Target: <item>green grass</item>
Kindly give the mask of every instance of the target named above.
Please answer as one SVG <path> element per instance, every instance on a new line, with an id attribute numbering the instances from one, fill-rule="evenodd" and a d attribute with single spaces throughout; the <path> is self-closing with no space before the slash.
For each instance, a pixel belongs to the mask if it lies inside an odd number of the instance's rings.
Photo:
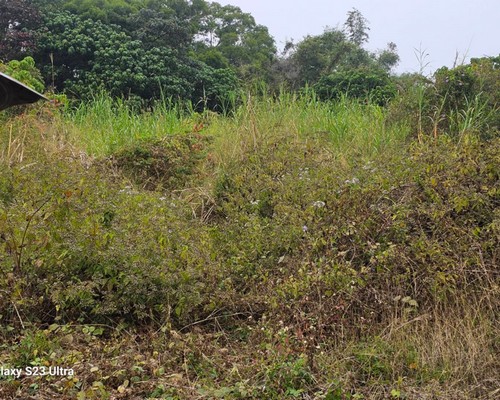
<path id="1" fill-rule="evenodd" d="M 71 143 L 93 156 L 101 156 L 108 155 L 121 148 L 143 139 L 160 138 L 170 134 L 187 132 L 191 128 L 192 116 L 177 106 L 161 103 L 151 111 L 142 113 L 135 112 L 124 102 L 114 100 L 105 95 L 99 95 L 92 102 L 79 104 L 75 109 L 68 112 L 63 118 L 68 134 L 68 138 Z"/>
<path id="2" fill-rule="evenodd" d="M 218 138 L 218 151 L 224 160 L 236 159 L 247 151 L 266 145 L 277 137 L 289 137 L 301 142 L 314 141 L 319 139 L 325 142 L 332 153 L 347 155 L 357 153 L 368 157 L 379 152 L 395 148 L 403 143 L 407 137 L 409 130 L 402 125 L 388 127 L 385 123 L 385 109 L 371 104 L 366 105 L 344 98 L 337 102 L 327 103 L 319 101 L 313 92 L 301 95 L 282 92 L 278 97 L 247 95 L 242 96 L 242 103 L 229 118 L 219 119 L 207 130 Z"/>
<path id="3" fill-rule="evenodd" d="M 409 129 L 403 124 L 387 126 L 385 122 L 385 111 L 382 107 L 371 104 L 364 104 L 344 98 L 337 102 L 327 103 L 319 101 L 312 91 L 301 95 L 282 92 L 277 96 L 243 93 L 226 117 L 212 113 L 198 114 L 186 105 L 163 102 L 149 112 L 137 113 L 132 110 L 123 102 L 115 101 L 104 95 L 96 97 L 93 102 L 80 104 L 77 108 L 66 113 L 63 118 L 68 140 L 77 147 L 94 156 L 107 155 L 138 140 L 160 138 L 169 135 L 189 132 L 198 124 L 203 123 L 206 127 L 203 132 L 214 136 L 217 140 L 216 149 L 222 159 L 237 158 L 248 149 L 265 144 L 275 136 L 285 135 L 303 140 L 320 137 L 327 139 L 332 150 L 337 153 L 357 152 L 368 156 L 400 145 L 408 137 Z"/>

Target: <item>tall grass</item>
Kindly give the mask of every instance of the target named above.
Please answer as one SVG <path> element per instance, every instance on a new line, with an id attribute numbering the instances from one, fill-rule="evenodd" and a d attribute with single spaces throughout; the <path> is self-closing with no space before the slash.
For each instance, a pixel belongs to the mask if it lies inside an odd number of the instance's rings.
<path id="1" fill-rule="evenodd" d="M 72 143 L 81 147 L 90 154 L 98 156 L 107 155 L 124 146 L 129 145 L 138 140 L 150 138 L 159 138 L 169 134 L 187 131 L 191 121 L 191 114 L 177 104 L 167 101 L 162 101 L 149 111 L 140 113 L 132 109 L 124 102 L 120 100 L 115 100 L 105 95 L 97 95 L 92 102 L 81 103 L 76 109 L 69 112 L 64 118 L 68 127 L 68 138 Z"/>
<path id="2" fill-rule="evenodd" d="M 500 111 L 498 107 L 491 109 L 489 109 L 487 100 L 482 98 L 482 94 L 480 93 L 471 100 L 465 97 L 465 109 L 452 111 L 450 115 L 450 124 L 449 131 L 456 134 L 460 138 L 469 133 L 482 135 L 481 134 L 488 131 L 488 121 L 492 120 L 492 116 Z"/>
<path id="3" fill-rule="evenodd" d="M 270 95 L 263 89 L 258 95 L 244 92 L 233 98 L 225 116 L 212 113 L 198 114 L 194 112 L 192 107 L 177 103 L 164 101 L 146 112 L 138 113 L 132 110 L 122 101 L 116 101 L 104 95 L 96 96 L 93 102 L 83 103 L 65 116 L 68 140 L 90 154 L 98 156 L 109 154 L 121 147 L 142 139 L 163 137 L 172 134 L 186 133 L 192 131 L 195 125 L 201 122 L 205 123 L 203 131 L 215 137 L 215 153 L 222 160 L 236 159 L 250 149 L 267 144 L 270 139 L 285 135 L 294 137 L 298 140 L 307 140 L 319 137 L 330 143 L 333 151 L 340 153 L 356 152 L 369 155 L 398 144 L 407 137 L 409 130 L 403 125 L 387 127 L 385 123 L 385 109 L 373 104 L 364 104 L 344 98 L 334 103 L 321 102 L 311 89 L 300 95 L 283 91 L 277 95 Z"/>
<path id="4" fill-rule="evenodd" d="M 353 154 L 369 157 L 379 152 L 399 147 L 409 134 L 409 129 L 403 124 L 388 126 L 386 122 L 386 113 L 383 108 L 373 104 L 363 104 L 345 97 L 335 102 L 321 102 L 312 90 L 301 94 L 294 94 L 282 91 L 278 96 L 264 94 L 256 95 L 245 93 L 241 95 L 241 105 L 232 113 L 230 118 L 220 118 L 208 131 L 216 136 L 216 152 L 221 158 L 223 164 L 242 156 L 246 152 L 261 146 L 266 146 L 280 138 L 287 137 L 299 141 L 319 141 L 337 156 L 342 155 L 346 157 Z"/>

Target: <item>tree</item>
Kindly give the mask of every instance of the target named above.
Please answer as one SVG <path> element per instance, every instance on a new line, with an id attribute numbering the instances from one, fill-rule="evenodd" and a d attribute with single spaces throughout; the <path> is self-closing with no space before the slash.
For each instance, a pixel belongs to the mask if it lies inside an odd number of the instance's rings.
<path id="1" fill-rule="evenodd" d="M 12 60 L 6 64 L 0 63 L 0 72 L 4 72 L 11 77 L 21 82 L 40 93 L 44 91 L 44 85 L 42 79 L 41 72 L 36 68 L 34 59 L 28 56 L 21 60 Z"/>
<path id="2" fill-rule="evenodd" d="M 298 82 L 292 85 L 293 87 L 302 86 L 308 83 L 312 84 L 318 81 L 322 75 L 331 73 L 337 66 L 340 61 L 344 58 L 350 47 L 343 32 L 333 29 L 325 31 L 323 34 L 316 36 L 308 36 L 296 46 L 296 50 L 291 56 L 293 63 L 297 66 L 298 74 Z"/>
<path id="3" fill-rule="evenodd" d="M 348 12 L 348 17 L 344 25 L 345 31 L 349 40 L 356 44 L 356 45 L 361 46 L 368 41 L 369 37 L 368 32 L 370 29 L 368 25 L 368 22 L 361 12 L 354 7 L 352 10 Z"/>
<path id="4" fill-rule="evenodd" d="M 128 24 L 125 28 L 128 33 L 133 37 L 141 40 L 146 47 L 171 47 L 182 53 L 187 52 L 191 47 L 194 37 L 198 32 L 200 28 L 200 21 L 202 17 L 206 12 L 208 5 L 204 0 L 195 0 L 191 1 L 181 0 L 148 0 L 139 10 L 128 19 Z"/>
<path id="5" fill-rule="evenodd" d="M 182 52 L 187 50 L 192 41 L 192 33 L 189 26 L 172 13 L 163 13 L 151 8 L 144 8 L 130 18 L 129 22 L 132 28 L 132 33 L 134 37 L 141 41 L 146 48 L 161 47 L 168 47 L 176 49 Z"/>
<path id="6" fill-rule="evenodd" d="M 105 90 L 116 96 L 127 96 L 134 95 L 147 99 L 159 96 L 161 89 L 171 96 L 184 96 L 189 94 L 189 82 L 187 76 L 179 76 L 184 64 L 173 50 L 166 47 L 146 49 L 139 40 L 134 40 L 116 25 L 107 25 L 99 21 L 84 19 L 67 12 L 47 14 L 43 28 L 40 32 L 40 40 L 37 58 L 40 64 L 45 64 L 44 71 L 46 76 L 53 76 L 56 89 L 68 91 L 76 96 L 86 96 L 99 90 Z M 47 64 L 49 58 L 55 62 L 53 66 Z"/>
<path id="7" fill-rule="evenodd" d="M 223 7 L 219 5 L 210 5 L 204 0 L 103 0 L 95 1 L 57 0 L 59 10 L 55 10 L 50 1 L 46 0 L 35 0 L 43 4 L 42 8 L 50 12 L 65 10 L 84 19 L 99 21 L 106 25 L 119 25 L 122 31 L 134 40 L 139 40 L 144 48 L 149 49 L 166 47 L 174 50 L 179 54 L 185 56 L 191 52 L 190 57 L 203 61 L 216 68 L 227 68 L 230 64 L 227 50 L 225 57 L 216 47 L 199 46 L 206 33 L 206 23 L 213 10 L 218 10 Z M 197 48 L 202 50 L 193 54 L 193 40 L 197 39 Z M 252 62 L 257 62 L 257 57 Z M 247 57 L 247 61 L 252 57 Z"/>
<path id="8" fill-rule="evenodd" d="M 43 29 L 39 32 L 40 40 L 37 58 L 41 64 L 46 64 L 42 69 L 46 77 L 52 77 L 55 88 L 78 98 L 88 98 L 101 91 L 105 91 L 116 97 L 139 98 L 147 102 L 164 96 L 172 98 L 190 100 L 195 104 L 204 104 L 213 108 L 218 107 L 224 94 L 235 90 L 238 83 L 235 75 L 228 70 L 216 71 L 204 63 L 194 60 L 167 46 L 150 47 L 131 37 L 119 26 L 82 18 L 67 11 L 47 14 Z M 47 63 L 48 58 L 53 61 L 53 66 Z"/>
<path id="9" fill-rule="evenodd" d="M 239 85 L 238 79 L 234 71 L 228 68 L 224 69 L 215 69 L 203 63 L 195 63 L 193 66 L 193 80 L 194 85 L 191 100 L 197 110 L 200 111 L 205 107 L 211 110 L 222 112 L 227 110 L 227 104 L 229 103 L 231 95 L 236 91 Z"/>
<path id="10" fill-rule="evenodd" d="M 128 19 L 131 15 L 137 13 L 139 9 L 143 6 L 142 2 L 137 0 L 57 0 L 57 8 L 51 8 L 51 2 L 44 4 L 53 11 L 62 10 L 69 11 L 70 13 L 78 15 L 82 18 L 87 19 L 91 19 L 96 21 L 100 21 L 106 24 L 116 24 L 123 27 L 126 26 Z"/>
<path id="11" fill-rule="evenodd" d="M 210 59 L 222 65 L 227 64 L 234 68 L 240 76 L 249 79 L 256 77 L 264 77 L 270 68 L 276 53 L 274 39 L 270 36 L 267 28 L 257 24 L 251 14 L 245 13 L 238 7 L 228 5 L 223 7 L 218 3 L 210 3 L 200 23 L 199 31 L 196 37 L 196 50 L 200 59 Z M 209 57 L 205 56 L 208 52 Z"/>
<path id="12" fill-rule="evenodd" d="M 41 16 L 37 9 L 27 0 L 0 0 L 0 60 L 7 61 L 23 57 L 30 54 L 36 48 L 36 43 L 34 31 L 39 25 L 41 21 Z"/>
<path id="13" fill-rule="evenodd" d="M 397 52 L 397 47 L 395 43 L 391 42 L 387 44 L 387 48 L 380 52 L 377 59 L 379 66 L 386 71 L 389 71 L 399 63 L 400 58 Z"/>
<path id="14" fill-rule="evenodd" d="M 323 76 L 332 74 L 336 71 L 354 69 L 365 67 L 374 66 L 376 63 L 374 56 L 358 45 L 348 40 L 344 32 L 334 29 L 327 29 L 323 34 L 316 36 L 308 36 L 301 42 L 297 44 L 295 51 L 290 57 L 299 72 L 298 75 L 298 82 L 292 85 L 293 87 L 302 86 L 306 84 L 314 84 Z"/>
<path id="15" fill-rule="evenodd" d="M 324 77 L 328 77 L 327 81 L 331 83 L 338 82 L 338 78 L 343 77 L 347 79 L 347 84 L 352 85 L 354 81 L 359 82 L 364 81 L 367 85 L 371 83 L 373 77 L 387 74 L 394 65 L 398 63 L 399 58 L 395 44 L 390 43 L 387 49 L 376 55 L 365 50 L 362 45 L 368 38 L 367 32 L 369 28 L 366 20 L 358 10 L 354 9 L 348 13 L 344 30 L 334 29 L 327 29 L 320 35 L 307 37 L 297 44 L 289 46 L 290 54 L 279 59 L 275 70 L 287 76 L 289 85 L 293 88 L 297 88 L 306 84 L 315 85 Z M 348 75 L 348 71 L 358 71 L 352 76 Z M 325 87 L 326 81 L 323 81 L 321 87 Z M 365 79 L 359 78 L 366 73 Z M 334 75 L 336 79 L 329 79 Z"/>

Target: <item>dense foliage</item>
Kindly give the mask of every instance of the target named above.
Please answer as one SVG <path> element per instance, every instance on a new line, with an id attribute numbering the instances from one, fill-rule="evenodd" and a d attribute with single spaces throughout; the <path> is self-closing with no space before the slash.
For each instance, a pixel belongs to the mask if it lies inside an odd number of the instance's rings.
<path id="1" fill-rule="evenodd" d="M 40 26 L 41 18 L 40 11 L 34 6 L 30 0 L 0 0 L 0 61 L 9 61 L 13 59 L 22 57 L 33 53 L 36 48 L 35 30 Z"/>
<path id="2" fill-rule="evenodd" d="M 425 77 L 419 74 L 404 74 L 394 79 L 399 94 L 389 107 L 393 120 L 398 121 L 405 119 L 409 120 L 415 134 L 420 136 L 426 132 L 433 132 L 435 137 L 444 132 L 457 136 L 470 132 L 482 135 L 495 135 L 500 130 L 499 111 L 499 94 L 500 70 L 498 66 L 498 57 L 485 57 L 477 59 L 472 59 L 471 63 L 450 68 L 444 67 L 436 71 L 432 77 Z"/>
<path id="3" fill-rule="evenodd" d="M 0 69 L 40 91 L 46 86 L 80 100 L 70 107 L 48 101 L 0 114 L 0 337 L 0 398 L 69 399 L 158 398 L 173 399 L 408 399 L 488 399 L 498 394 L 498 351 L 500 228 L 499 56 L 474 59 L 469 64 L 438 70 L 433 76 L 389 74 L 398 59 L 394 43 L 374 55 L 363 48 L 368 39 L 368 22 L 357 9 L 350 12 L 342 30 L 332 29 L 289 45 L 279 57 L 267 29 L 236 7 L 198 0 L 17 0 L 0 2 Z M 28 375 L 25 371 L 50 367 L 70 368 L 75 374 Z M 20 378 L 8 374 L 13 367 L 25 372 Z M 262 83 L 240 91 L 249 82 Z"/>
<path id="4" fill-rule="evenodd" d="M 17 0 L 13 2 L 0 1 L 2 9 L 0 24 L 0 55 L 4 63 L 27 56 L 33 57 L 42 73 L 46 86 L 73 98 L 89 99 L 99 92 L 106 92 L 115 97 L 129 99 L 132 104 L 143 107 L 159 100 L 171 99 L 191 102 L 195 108 L 225 111 L 238 89 L 251 83 L 265 83 L 274 93 L 286 87 L 296 91 L 313 85 L 321 99 L 330 100 L 345 96 L 387 105 L 397 92 L 413 94 L 413 102 L 395 107 L 397 115 L 413 109 L 418 121 L 414 124 L 419 134 L 426 129 L 445 130 L 454 125 L 453 130 L 460 131 L 473 119 L 483 119 L 483 125 L 499 125 L 495 112 L 498 102 L 497 88 L 498 61 L 494 58 L 475 59 L 468 65 L 440 69 L 426 84 L 424 76 L 393 77 L 390 70 L 399 62 L 396 45 L 392 42 L 384 49 L 372 54 L 363 47 L 369 39 L 369 23 L 357 9 L 350 11 L 342 28 L 327 29 L 320 35 L 306 37 L 298 43 L 288 42 L 282 55 L 277 54 L 275 44 L 266 27 L 257 24 L 254 18 L 237 7 L 199 0 L 150 0 L 145 2 L 136 0 L 76 1 Z M 466 104 L 469 114 L 460 113 Z M 402 96 L 409 102 L 412 96 Z"/>
<path id="5" fill-rule="evenodd" d="M 16 60 L 11 61 L 6 64 L 0 63 L 0 72 L 5 73 L 14 78 L 22 82 L 35 90 L 39 92 L 44 92 L 44 86 L 41 73 L 35 66 L 35 62 L 32 57 L 27 57 L 20 61 Z"/>
<path id="6" fill-rule="evenodd" d="M 443 117 L 440 126 L 451 126 L 452 131 L 458 132 L 466 128 L 482 132 L 492 130 L 500 132 L 500 117 L 498 111 L 498 107 L 500 103 L 500 57 L 485 57 L 478 59 L 472 59 L 470 64 L 462 65 L 452 69 L 444 67 L 435 72 L 435 78 L 436 96 L 442 100 L 439 106 L 443 115 L 448 117 Z"/>
<path id="7" fill-rule="evenodd" d="M 46 74 L 51 74 L 55 87 L 63 89 L 69 93 L 88 98 L 100 91 L 106 91 L 115 96 L 138 97 L 144 99 L 158 99 L 163 94 L 169 97 L 191 100 L 195 103 L 202 98 L 204 89 L 212 102 L 216 102 L 218 97 L 235 89 L 237 84 L 236 76 L 229 68 L 216 71 L 207 65 L 184 56 L 175 49 L 168 47 L 160 47 L 144 48 L 141 41 L 132 38 L 118 26 L 82 18 L 66 12 L 48 15 L 44 29 L 51 33 L 40 39 L 39 48 L 43 54 L 49 54 L 55 64 L 46 66 L 44 70 Z"/>
<path id="8" fill-rule="evenodd" d="M 319 96 L 324 99 L 333 99 L 337 100 L 343 96 L 346 96 L 362 100 L 368 100 L 380 105 L 386 105 L 396 94 L 396 86 L 386 73 L 378 68 L 373 70 L 362 68 L 342 71 L 321 77 L 315 87 Z"/>
<path id="9" fill-rule="evenodd" d="M 368 22 L 357 9 L 349 12 L 343 29 L 329 29 L 319 36 L 308 36 L 298 43 L 287 45 L 287 55 L 278 58 L 274 41 L 265 26 L 259 25 L 251 15 L 234 6 L 223 6 L 215 2 L 176 0 L 108 0 L 99 2 L 64 0 L 18 0 L 0 3 L 3 8 L 0 35 L 0 56 L 5 62 L 28 55 L 34 58 L 42 72 L 47 87 L 75 98 L 84 99 L 99 91 L 105 91 L 116 97 L 133 99 L 134 104 L 148 104 L 163 97 L 186 100 L 220 112 L 237 87 L 264 82 L 276 91 L 284 85 L 294 89 L 316 84 L 321 78 L 320 91 L 333 94 L 324 97 L 338 97 L 332 93 L 344 92 L 355 97 L 374 97 L 379 102 L 385 101 L 390 90 L 385 86 L 390 70 L 398 61 L 396 46 L 391 42 L 387 49 L 373 55 L 362 47 L 368 40 Z M 345 88 L 352 86 L 352 77 L 345 74 L 353 68 L 367 76 L 357 81 L 357 85 L 368 85 L 362 89 L 352 91 Z M 383 82 L 374 85 L 373 76 L 379 76 Z"/>
<path id="10" fill-rule="evenodd" d="M 497 343 L 500 176 L 500 144 L 494 131 L 441 134 L 435 139 L 431 130 L 419 141 L 410 139 L 403 119 L 398 127 L 385 107 L 343 98 L 333 103 L 324 103 L 311 91 L 299 95 L 283 92 L 277 97 L 258 94 L 246 98 L 229 116 L 158 107 L 148 113 L 136 114 L 123 104 L 102 96 L 59 115 L 51 106 L 33 106 L 35 112 L 6 119 L 0 127 L 0 305 L 1 364 L 11 368 L 62 366 L 75 369 L 75 376 L 44 376 L 2 377 L 1 398 L 110 399 L 114 396 L 217 399 L 356 398 L 384 399 L 393 398 L 421 399 L 423 394 L 438 399 L 482 398 L 498 387 Z"/>

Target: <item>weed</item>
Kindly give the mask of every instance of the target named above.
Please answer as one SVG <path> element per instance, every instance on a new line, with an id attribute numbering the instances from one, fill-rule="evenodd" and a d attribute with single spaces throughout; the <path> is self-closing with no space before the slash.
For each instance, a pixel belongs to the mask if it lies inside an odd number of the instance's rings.
<path id="1" fill-rule="evenodd" d="M 394 117 L 391 110 L 346 99 L 323 104 L 311 90 L 300 94 L 282 93 L 273 97 L 264 90 L 235 98 L 226 116 L 202 115 L 176 105 L 165 105 L 139 114 L 103 96 L 64 113 L 42 108 L 35 113 L 12 117 L 0 127 L 0 275 L 1 365 L 58 363 L 77 372 L 74 378 L 24 379 L 20 388 L 13 379 L 1 383 L 0 397 L 89 398 L 136 397 L 258 399 L 307 398 L 347 399 L 486 398 L 498 385 L 498 335 L 495 330 L 498 306 L 499 213 L 499 142 L 492 130 L 483 131 L 491 117 L 480 95 L 461 115 L 453 114 L 439 95 L 420 105 L 417 92 L 410 100 L 416 123 Z M 423 118 L 418 128 L 419 106 L 422 116 L 445 113 L 445 119 L 435 119 L 440 135 L 420 135 L 420 141 L 409 138 L 410 127 L 432 133 L 432 120 Z M 461 135 L 446 133 L 454 117 Z"/>

